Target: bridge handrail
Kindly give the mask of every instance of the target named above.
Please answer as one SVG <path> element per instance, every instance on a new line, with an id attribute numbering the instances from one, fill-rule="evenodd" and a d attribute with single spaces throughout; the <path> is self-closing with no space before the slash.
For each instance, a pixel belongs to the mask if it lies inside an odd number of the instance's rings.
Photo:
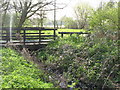
<path id="1" fill-rule="evenodd" d="M 59 35 L 60 33 L 62 38 L 64 34 L 70 34 L 70 36 L 73 34 L 79 34 L 77 35 L 84 34 L 91 34 L 87 32 L 58 32 Z"/>
<path id="2" fill-rule="evenodd" d="M 13 40 L 21 39 L 19 40 L 23 39 L 24 44 L 24 46 L 26 42 L 24 42 L 28 39 L 39 39 L 39 44 L 41 41 L 41 39 L 47 39 L 48 37 L 52 38 L 52 36 L 55 40 L 56 34 L 52 35 L 45 35 L 45 33 L 40 31 L 44 31 L 51 30 L 55 32 L 57 29 L 55 29 L 49 28 L 51 29 L 47 28 L 35 27 L 26 27 L 20 28 L 12 27 L 13 32 L 14 31 L 14 30 L 18 30 L 23 31 L 19 33 L 19 34 L 14 32 L 11 33 L 10 31 L 10 27 L 0 27 L 1 34 L 0 39 L 1 40 L 5 40 L 6 42 L 6 43 L 10 41 L 13 42 L 10 40 L 15 39 Z M 37 32 L 26 32 L 31 30 L 34 31 L 39 31 Z M 10 36 L 11 35 L 13 36 Z"/>
<path id="3" fill-rule="evenodd" d="M 12 30 L 58 30 L 56 29 L 51 29 L 38 27 L 24 27 L 20 28 L 12 27 Z M 10 27 L 0 27 L 0 30 L 10 30 Z"/>

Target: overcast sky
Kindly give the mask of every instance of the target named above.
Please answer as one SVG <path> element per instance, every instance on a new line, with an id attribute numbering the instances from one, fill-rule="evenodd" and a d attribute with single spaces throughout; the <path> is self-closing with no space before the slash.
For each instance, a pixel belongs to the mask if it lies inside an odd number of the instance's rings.
<path id="1" fill-rule="evenodd" d="M 104 2 L 108 2 L 109 0 L 56 0 L 58 4 L 59 3 L 63 3 L 67 4 L 67 7 L 61 10 L 57 10 L 57 16 L 56 14 L 57 17 L 55 18 L 59 19 L 63 16 L 73 17 L 74 15 L 74 9 L 75 5 L 81 3 L 81 2 L 86 3 L 93 7 L 93 8 L 97 8 L 99 5 L 101 1 Z M 52 12 L 48 14 L 48 18 L 53 20 L 54 14 L 53 16 L 53 12 Z M 116 1 L 118 0 L 113 0 Z"/>

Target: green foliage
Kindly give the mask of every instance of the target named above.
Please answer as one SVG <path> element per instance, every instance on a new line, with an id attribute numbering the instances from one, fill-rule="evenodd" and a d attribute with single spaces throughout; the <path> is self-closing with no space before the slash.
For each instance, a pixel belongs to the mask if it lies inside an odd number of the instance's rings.
<path id="1" fill-rule="evenodd" d="M 92 7 L 89 6 L 91 5 L 84 3 L 80 3 L 76 5 L 74 9 L 74 13 L 75 11 L 77 25 L 79 29 L 82 28 L 88 28 L 89 27 L 88 22 L 89 18 L 87 17 L 91 16 L 92 11 L 93 13 Z"/>
<path id="2" fill-rule="evenodd" d="M 107 4 L 103 4 L 105 5 L 101 8 L 100 8 L 96 11 L 94 11 L 93 15 L 91 17 L 89 22 L 91 27 L 91 28 L 95 29 L 100 28 L 102 30 L 110 30 L 115 29 L 113 30 L 118 29 L 118 8 L 117 3 L 113 3 L 113 7 L 110 7 L 108 3 Z"/>
<path id="3" fill-rule="evenodd" d="M 4 48 L 0 50 L 2 53 L 2 77 L 3 81 L 2 84 L 2 88 L 49 88 L 54 86 L 50 83 L 44 83 L 44 81 L 45 77 L 43 72 L 41 70 L 37 69 L 37 66 L 31 62 L 27 61 L 16 52 L 13 50 L 9 48 Z"/>
<path id="4" fill-rule="evenodd" d="M 73 29 L 77 28 L 77 24 L 75 20 L 72 19 L 74 18 L 69 17 L 65 17 L 65 16 L 61 18 L 61 22 L 62 20 L 65 26 L 65 28 L 72 29 Z"/>
<path id="5" fill-rule="evenodd" d="M 23 27 L 33 27 L 33 25 L 30 19 L 26 19 L 26 20 L 23 25 Z"/>
<path id="6" fill-rule="evenodd" d="M 45 50 L 39 52 L 38 54 L 38 58 L 39 58 L 47 65 L 51 65 L 55 66 L 51 69 L 54 70 L 58 70 L 59 72 L 60 73 L 67 78 L 67 82 L 73 81 L 74 82 L 70 85 L 67 86 L 70 87 L 74 87 L 80 83 L 81 81 L 90 85 L 95 85 L 100 88 L 104 86 L 107 87 L 115 87 L 119 81 L 120 72 L 118 69 L 119 63 L 120 63 L 118 59 L 117 40 L 108 39 L 108 37 L 101 38 L 97 37 L 98 32 L 93 35 L 91 35 L 91 37 L 68 37 L 61 39 L 56 40 L 55 42 L 50 44 Z M 54 74 L 54 71 L 53 72 Z"/>

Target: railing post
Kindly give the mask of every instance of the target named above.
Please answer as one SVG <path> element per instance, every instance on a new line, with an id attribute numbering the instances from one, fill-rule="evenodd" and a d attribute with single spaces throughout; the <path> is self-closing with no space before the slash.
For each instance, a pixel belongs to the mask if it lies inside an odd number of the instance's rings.
<path id="1" fill-rule="evenodd" d="M 27 30 L 23 29 L 23 44 L 25 48 L 26 35 L 26 31 Z"/>
<path id="2" fill-rule="evenodd" d="M 70 33 L 70 36 L 72 36 L 72 33 Z"/>
<path id="3" fill-rule="evenodd" d="M 6 42 L 9 42 L 10 40 L 10 32 L 7 28 L 6 30 L 6 40 L 7 38 Z"/>
<path id="4" fill-rule="evenodd" d="M 41 29 L 39 29 L 39 46 L 41 42 Z"/>
<path id="5" fill-rule="evenodd" d="M 54 41 L 56 38 L 56 29 L 54 27 Z"/>
<path id="6" fill-rule="evenodd" d="M 54 41 L 56 38 L 56 30 L 55 32 L 56 26 L 56 0 L 54 0 Z"/>
<path id="7" fill-rule="evenodd" d="M 61 33 L 61 37 L 63 38 L 63 33 Z"/>

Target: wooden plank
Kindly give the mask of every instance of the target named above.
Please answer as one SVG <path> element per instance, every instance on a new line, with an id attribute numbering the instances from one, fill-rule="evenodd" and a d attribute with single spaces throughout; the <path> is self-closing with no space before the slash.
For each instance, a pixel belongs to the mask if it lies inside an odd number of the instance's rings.
<path id="1" fill-rule="evenodd" d="M 53 41 L 53 39 L 42 39 L 41 42 L 48 42 Z M 26 40 L 25 42 L 33 42 L 31 43 L 35 42 L 39 42 L 39 38 L 38 40 Z M 24 41 L 17 40 L 13 40 L 10 42 L 17 43 L 24 42 Z M 1 42 L 7 42 L 5 41 L 0 41 Z"/>
<path id="2" fill-rule="evenodd" d="M 39 37 L 39 35 L 28 35 L 30 36 L 26 35 L 26 37 Z"/>
<path id="3" fill-rule="evenodd" d="M 13 27 L 12 30 L 58 30 L 56 29 L 51 29 L 38 27 L 27 27 L 17 28 Z M 10 27 L 0 27 L 0 30 L 10 30 Z"/>
<path id="4" fill-rule="evenodd" d="M 28 35 L 30 36 L 27 35 L 26 37 L 39 37 L 39 35 Z M 47 37 L 53 37 L 55 35 L 42 35 L 40 36 Z M 10 37 L 8 36 L 0 36 L 0 37 L 5 38 Z M 25 37 L 24 36 L 25 35 L 21 36 L 21 37 Z M 11 37 L 15 37 L 17 36 L 13 36 Z"/>
<path id="5" fill-rule="evenodd" d="M 6 41 L 0 41 L 0 43 L 6 43 Z"/>
<path id="6" fill-rule="evenodd" d="M 58 29 L 43 29 L 40 31 L 50 31 L 55 30 L 56 31 Z"/>
<path id="7" fill-rule="evenodd" d="M 55 37 L 53 36 L 55 35 L 41 35 L 41 37 Z M 57 35 L 55 36 L 56 37 L 57 37 Z"/>
<path id="8" fill-rule="evenodd" d="M 90 33 L 84 32 L 57 32 L 60 34 L 88 34 Z"/>
<path id="9" fill-rule="evenodd" d="M 1 33 L 1 35 L 6 34 L 10 34 L 8 33 Z"/>
<path id="10" fill-rule="evenodd" d="M 5 38 L 7 38 L 11 36 L 0 36 L 0 37 Z M 13 36 L 11 37 L 16 37 L 17 36 Z"/>
<path id="11" fill-rule="evenodd" d="M 37 32 L 39 33 L 26 33 L 27 34 L 44 34 L 46 33 L 41 33 Z M 1 33 L 1 35 L 6 34 L 10 34 L 8 33 Z M 12 33 L 13 35 L 17 33 Z M 24 34 L 24 33 L 20 33 L 20 34 Z"/>
<path id="12" fill-rule="evenodd" d="M 27 34 L 39 34 L 39 33 L 34 33 L 30 32 L 32 33 L 26 33 Z M 11 34 L 15 34 L 17 33 L 13 33 Z M 24 33 L 20 33 L 20 34 L 24 34 Z M 41 33 L 40 34 L 44 34 L 45 33 Z"/>
<path id="13" fill-rule="evenodd" d="M 76 34 L 80 35 L 81 34 L 89 34 L 91 33 L 83 32 L 57 32 L 62 35 L 61 36 L 62 38 L 64 34 L 70 34 L 71 37 L 73 35 L 71 34 Z"/>
<path id="14" fill-rule="evenodd" d="M 21 44 L 26 45 L 28 43 L 36 43 L 47 42 L 51 42 L 48 40 L 49 41 L 46 40 L 44 41 L 39 41 L 41 42 L 37 41 L 24 41 L 26 42 L 22 41 L 13 41 L 15 42 L 11 41 L 12 44 L 13 42 L 13 45 L 17 43 L 23 43 Z M 0 42 L 1 43 L 7 44 L 6 43 L 8 42 L 4 41 L 6 42 Z"/>
<path id="15" fill-rule="evenodd" d="M 39 37 L 37 38 L 27 38 L 27 37 L 25 38 L 30 40 L 30 39 L 34 40 L 35 39 L 39 39 Z"/>
<path id="16" fill-rule="evenodd" d="M 26 37 L 39 37 L 39 35 L 28 35 L 30 36 L 26 35 Z M 4 38 L 2 37 L 10 37 L 8 36 L 0 36 L 0 37 Z M 16 35 L 13 36 L 12 34 L 12 37 L 16 37 Z M 20 36 L 23 37 L 25 35 Z"/>
<path id="17" fill-rule="evenodd" d="M 43 34 L 45 33 L 41 33 L 37 32 L 39 33 L 26 33 L 27 34 Z M 24 34 L 24 33 L 20 33 L 20 34 Z"/>
<path id="18" fill-rule="evenodd" d="M 38 27 L 24 27 L 20 29 L 24 30 L 22 29 L 27 30 L 42 30 L 44 28 Z"/>
<path id="19" fill-rule="evenodd" d="M 1 38 L 0 40 L 6 40 L 6 38 Z"/>
<path id="20" fill-rule="evenodd" d="M 31 40 L 29 39 L 34 40 L 38 39 L 40 38 L 26 38 L 27 40 Z M 14 40 L 18 40 L 15 38 L 11 39 Z M 42 38 L 40 39 L 45 39 L 46 38 Z"/>
<path id="21" fill-rule="evenodd" d="M 2 31 L 6 30 L 6 31 L 10 30 L 10 27 L 3 27 L 1 28 L 0 26 L 0 30 L 4 30 Z M 12 30 L 22 30 L 19 28 L 12 28 Z"/>
<path id="22" fill-rule="evenodd" d="M 46 40 L 41 40 L 41 42 L 49 42 L 54 40 L 52 39 L 44 39 Z"/>

